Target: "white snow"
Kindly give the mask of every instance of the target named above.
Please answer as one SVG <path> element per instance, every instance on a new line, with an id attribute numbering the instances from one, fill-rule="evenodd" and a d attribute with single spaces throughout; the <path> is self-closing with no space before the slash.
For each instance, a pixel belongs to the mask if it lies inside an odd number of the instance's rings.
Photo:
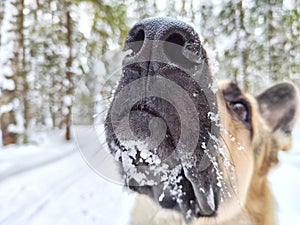
<path id="1" fill-rule="evenodd" d="M 283 3 L 283 7 L 288 10 L 291 10 L 295 9 L 296 2 L 294 1 L 296 0 L 284 0 Z"/>
<path id="2" fill-rule="evenodd" d="M 280 164 L 276 169 L 272 171 L 269 177 L 270 182 L 273 192 L 276 197 L 278 210 L 278 220 L 280 225 L 295 225 L 299 224 L 300 218 L 300 159 L 300 121 L 297 126 L 293 133 L 293 144 L 292 149 L 288 152 L 281 152 L 279 159 Z"/>
<path id="3" fill-rule="evenodd" d="M 0 115 L 11 111 L 12 109 L 13 111 L 13 105 L 11 102 L 10 104 L 4 105 L 3 104 L 0 108 Z"/>
<path id="4" fill-rule="evenodd" d="M 29 146 L 12 146 L 0 149 L 0 224 L 21 225 L 74 224 L 72 225 L 92 224 L 111 225 L 109 224 L 120 225 L 127 224 L 135 196 L 124 191 L 122 186 L 112 183 L 97 175 L 90 169 L 84 161 L 74 143 L 67 143 L 63 141 L 64 134 L 61 130 L 55 132 L 37 133 Z M 93 144 L 86 138 L 80 146 Z"/>
<path id="5" fill-rule="evenodd" d="M 73 101 L 72 102 L 72 97 L 70 95 L 66 95 L 66 97 L 65 95 L 63 101 L 65 105 L 66 106 L 71 106 Z"/>
<path id="6" fill-rule="evenodd" d="M 14 80 L 10 79 L 4 79 L 2 85 L 2 89 L 5 90 L 11 91 L 15 90 L 15 85 Z"/>
<path id="7" fill-rule="evenodd" d="M 51 131 L 47 132 L 35 132 L 31 137 L 29 146 L 11 146 L 0 149 L 0 224 L 21 225 L 32 225 L 65 224 L 80 225 L 84 224 L 119 225 L 127 225 L 135 198 L 135 194 L 129 193 L 120 185 L 99 176 L 90 168 L 86 164 L 80 154 L 74 142 L 67 143 L 63 140 L 64 136 L 63 131 Z M 300 218 L 299 212 L 300 208 L 300 138 L 300 122 L 294 133 L 294 140 L 293 149 L 289 152 L 280 154 L 281 165 L 270 174 L 270 182 L 278 203 L 278 225 L 297 225 Z M 91 146 L 96 143 L 88 137 L 88 129 L 77 129 L 78 135 L 82 132 L 84 137 L 77 146 L 85 147 Z M 104 166 L 111 166 L 114 170 L 114 165 L 107 164 L 103 161 Z"/>

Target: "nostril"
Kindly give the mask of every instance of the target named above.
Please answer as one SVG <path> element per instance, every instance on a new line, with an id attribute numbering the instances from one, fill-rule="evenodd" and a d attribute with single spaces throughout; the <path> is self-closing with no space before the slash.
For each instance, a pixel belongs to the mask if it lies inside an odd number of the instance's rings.
<path id="1" fill-rule="evenodd" d="M 194 60 L 190 57 L 189 56 L 189 50 L 185 47 L 187 47 L 187 44 L 185 39 L 182 35 L 178 33 L 174 33 L 169 36 L 166 40 L 164 44 L 164 52 L 169 59 L 174 63 L 183 67 L 188 68 L 189 68 L 195 65 Z"/>
<path id="2" fill-rule="evenodd" d="M 180 34 L 176 33 L 171 35 L 166 39 L 166 42 L 172 43 L 178 45 L 182 46 L 183 47 L 185 43 L 185 40 L 184 39 Z"/>
<path id="3" fill-rule="evenodd" d="M 141 29 L 139 30 L 133 34 L 131 36 L 129 41 L 128 42 L 129 50 L 130 48 L 133 52 L 133 54 L 137 54 L 141 49 L 143 45 L 145 38 L 145 33 L 143 29 Z"/>

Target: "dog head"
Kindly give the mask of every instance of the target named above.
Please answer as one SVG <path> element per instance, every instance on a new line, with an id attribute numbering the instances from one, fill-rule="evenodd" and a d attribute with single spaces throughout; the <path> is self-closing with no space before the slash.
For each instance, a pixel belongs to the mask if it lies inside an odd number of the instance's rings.
<path id="1" fill-rule="evenodd" d="M 245 94 L 233 82 L 221 82 L 217 91 L 213 91 L 213 84 L 208 65 L 208 58 L 196 32 L 186 24 L 170 18 L 150 18 L 139 22 L 130 30 L 126 40 L 124 50 L 129 52 L 123 61 L 123 75 L 117 87 L 105 121 L 108 147 L 119 163 L 121 172 L 128 187 L 136 192 L 147 195 L 164 208 L 172 209 L 181 213 L 187 219 L 202 217 L 217 217 L 222 213 L 229 217 L 237 212 L 246 201 L 252 178 L 265 176 L 272 165 L 276 164 L 278 151 L 288 149 L 292 130 L 298 110 L 298 96 L 296 88 L 292 84 L 286 83 L 278 84 L 256 97 Z"/>

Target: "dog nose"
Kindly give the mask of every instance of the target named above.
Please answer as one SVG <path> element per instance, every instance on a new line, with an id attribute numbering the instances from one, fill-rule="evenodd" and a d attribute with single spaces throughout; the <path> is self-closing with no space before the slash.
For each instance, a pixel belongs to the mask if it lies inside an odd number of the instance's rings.
<path id="1" fill-rule="evenodd" d="M 150 62 L 155 65 L 156 62 L 167 64 L 174 64 L 187 69 L 199 64 L 199 59 L 203 59 L 201 50 L 201 46 L 199 38 L 197 34 L 192 27 L 180 21 L 170 18 L 148 18 L 138 23 L 130 30 L 125 42 L 124 50 L 130 50 L 131 54 L 127 58 L 127 63 L 139 62 L 141 64 L 144 62 Z M 149 66 L 149 63 L 146 65 Z"/>

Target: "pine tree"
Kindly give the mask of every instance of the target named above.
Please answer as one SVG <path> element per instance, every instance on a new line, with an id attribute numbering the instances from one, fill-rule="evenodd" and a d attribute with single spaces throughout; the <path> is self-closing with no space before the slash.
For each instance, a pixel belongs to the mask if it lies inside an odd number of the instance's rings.
<path id="1" fill-rule="evenodd" d="M 1 52 L 2 37 L 2 29 L 3 25 L 4 13 L 5 1 L 0 1 L 0 50 Z"/>
<path id="2" fill-rule="evenodd" d="M 4 18 L 7 25 L 5 32 L 7 36 L 5 43 L 8 52 L 5 52 L 7 58 L 3 60 L 2 64 L 3 72 L 2 76 L 4 77 L 1 89 L 1 100 L 0 104 L 1 108 L 1 118 L 0 118 L 2 134 L 2 141 L 3 145 L 13 144 L 17 142 L 18 135 L 23 129 L 23 124 L 15 119 L 17 113 L 21 114 L 20 111 L 21 110 L 20 105 L 22 101 L 20 99 L 20 85 L 22 85 L 24 72 L 23 63 L 24 51 L 23 20 L 24 0 L 12 0 L 7 3 L 6 1 Z"/>

